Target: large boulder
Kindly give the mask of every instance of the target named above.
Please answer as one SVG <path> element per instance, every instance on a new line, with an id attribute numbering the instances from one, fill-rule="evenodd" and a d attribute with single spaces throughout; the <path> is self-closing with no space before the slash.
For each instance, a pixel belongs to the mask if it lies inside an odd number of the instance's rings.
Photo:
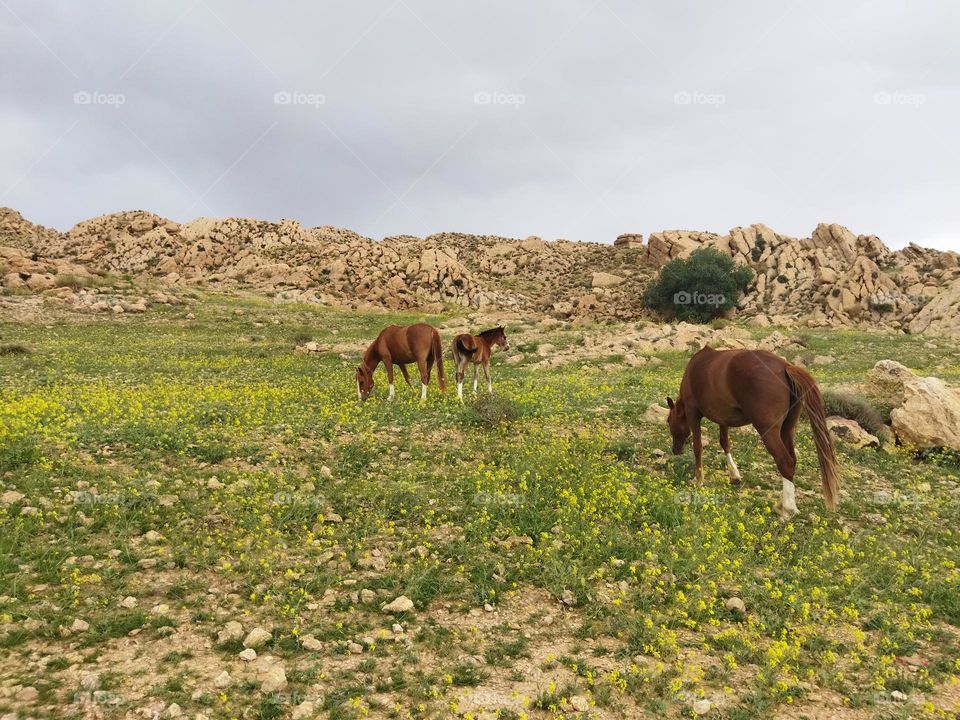
<path id="1" fill-rule="evenodd" d="M 900 363 L 890 360 L 882 360 L 867 374 L 874 393 L 895 404 L 891 414 L 891 425 L 896 436 L 905 445 L 916 448 L 946 448 L 960 451 L 960 392 L 934 377 L 919 377 Z"/>

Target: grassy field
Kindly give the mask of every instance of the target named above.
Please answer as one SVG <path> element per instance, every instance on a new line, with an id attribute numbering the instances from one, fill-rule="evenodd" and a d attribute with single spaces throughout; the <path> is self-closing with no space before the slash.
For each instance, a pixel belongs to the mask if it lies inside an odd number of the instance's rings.
<path id="1" fill-rule="evenodd" d="M 861 718 L 956 717 L 960 695 L 960 470 L 955 458 L 934 453 L 923 458 L 889 444 L 880 451 L 838 447 L 842 470 L 840 510 L 831 517 L 822 508 L 815 452 L 805 419 L 799 427 L 798 517 L 785 525 L 773 514 L 780 479 L 754 432 L 734 432 L 731 440 L 745 485 L 730 487 L 713 425 L 706 424 L 706 485 L 692 488 L 693 453 L 672 457 L 666 426 L 640 420 L 648 405 L 675 394 L 687 354 L 663 353 L 656 365 L 628 369 L 614 359 L 532 369 L 537 343 L 574 344 L 594 328 L 539 330 L 535 322 L 507 325 L 513 346 L 527 352 L 516 364 L 494 359 L 496 402 L 460 407 L 454 391 L 419 404 L 416 392 L 398 384 L 398 401 L 388 404 L 382 369 L 371 401 L 359 405 L 354 387 L 355 347 L 384 324 L 415 319 L 210 297 L 188 307 L 153 309 L 142 318 L 54 318 L 47 324 L 0 321 L 0 549 L 0 717 L 287 718 L 557 718 L 562 717 Z M 878 359 L 889 358 L 960 384 L 960 350 L 944 339 L 805 329 L 808 352 L 837 358 L 813 369 L 824 388 L 855 385 Z M 293 352 L 306 339 L 334 346 L 320 355 Z M 262 628 L 253 660 L 240 658 L 246 636 Z M 395 614 L 380 608 L 403 594 L 415 607 Z M 726 607 L 732 597 L 741 598 L 746 612 Z"/>

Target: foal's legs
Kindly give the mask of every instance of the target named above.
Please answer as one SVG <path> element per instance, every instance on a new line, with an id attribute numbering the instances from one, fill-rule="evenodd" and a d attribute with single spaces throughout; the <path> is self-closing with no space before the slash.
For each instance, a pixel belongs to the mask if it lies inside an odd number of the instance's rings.
<path id="1" fill-rule="evenodd" d="M 458 399 L 463 403 L 463 383 L 467 362 L 466 358 L 454 350 L 454 358 L 455 362 Z"/>
<path id="2" fill-rule="evenodd" d="M 795 487 L 793 481 L 796 469 L 796 461 L 790 450 L 784 443 L 781 433 L 781 427 L 777 426 L 769 429 L 761 436 L 765 446 L 775 460 L 778 470 L 782 476 L 782 491 L 781 498 L 775 508 L 782 520 L 787 520 L 798 512 L 795 497 Z"/>
<path id="3" fill-rule="evenodd" d="M 729 428 L 724 425 L 720 425 L 719 432 L 719 440 L 721 447 L 725 453 L 727 466 L 731 483 L 738 484 L 741 482 L 742 478 L 738 468 L 730 452 L 729 433 Z"/>
<path id="4" fill-rule="evenodd" d="M 492 393 L 492 383 L 490 378 L 489 369 L 489 360 L 486 360 L 482 363 L 484 375 L 487 382 L 488 389 L 488 393 Z"/>
<path id="5" fill-rule="evenodd" d="M 477 392 L 478 386 L 479 368 L 479 364 L 475 363 L 473 365 L 473 391 L 475 395 Z"/>
<path id="6" fill-rule="evenodd" d="M 704 479 L 702 464 L 702 439 L 701 434 L 700 417 L 690 419 L 691 428 L 695 460 L 695 477 L 692 481 L 699 485 L 703 485 Z"/>

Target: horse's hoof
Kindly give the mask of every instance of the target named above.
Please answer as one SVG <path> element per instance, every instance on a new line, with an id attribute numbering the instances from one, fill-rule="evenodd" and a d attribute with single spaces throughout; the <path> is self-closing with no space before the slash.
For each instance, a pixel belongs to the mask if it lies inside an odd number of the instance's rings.
<path id="1" fill-rule="evenodd" d="M 742 483 L 742 479 L 739 475 L 735 477 L 730 477 L 730 484 L 733 486 L 738 486 Z"/>
<path id="2" fill-rule="evenodd" d="M 781 521 L 786 522 L 793 518 L 799 511 L 795 508 L 785 508 L 779 500 L 776 504 L 774 509 Z"/>

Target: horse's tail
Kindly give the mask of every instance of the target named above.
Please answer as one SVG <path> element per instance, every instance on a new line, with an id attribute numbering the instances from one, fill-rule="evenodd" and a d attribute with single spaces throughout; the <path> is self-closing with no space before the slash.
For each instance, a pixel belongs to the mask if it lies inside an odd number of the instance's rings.
<path id="1" fill-rule="evenodd" d="M 472 347 L 467 347 L 463 340 L 462 334 L 455 339 L 454 346 L 455 353 L 468 357 L 476 353 L 479 348 L 476 346 Z"/>
<path id="2" fill-rule="evenodd" d="M 828 510 L 835 511 L 838 493 L 838 466 L 829 429 L 826 422 L 826 415 L 822 396 L 815 380 L 811 374 L 803 368 L 787 363 L 785 369 L 786 374 L 793 391 L 805 411 L 811 426 L 817 451 L 822 480 L 824 501 Z"/>
<path id="3" fill-rule="evenodd" d="M 437 366 L 437 371 L 438 385 L 441 392 L 446 391 L 446 381 L 443 360 L 443 350 L 440 336 L 438 332 L 434 329 L 431 345 L 431 351 Z"/>

